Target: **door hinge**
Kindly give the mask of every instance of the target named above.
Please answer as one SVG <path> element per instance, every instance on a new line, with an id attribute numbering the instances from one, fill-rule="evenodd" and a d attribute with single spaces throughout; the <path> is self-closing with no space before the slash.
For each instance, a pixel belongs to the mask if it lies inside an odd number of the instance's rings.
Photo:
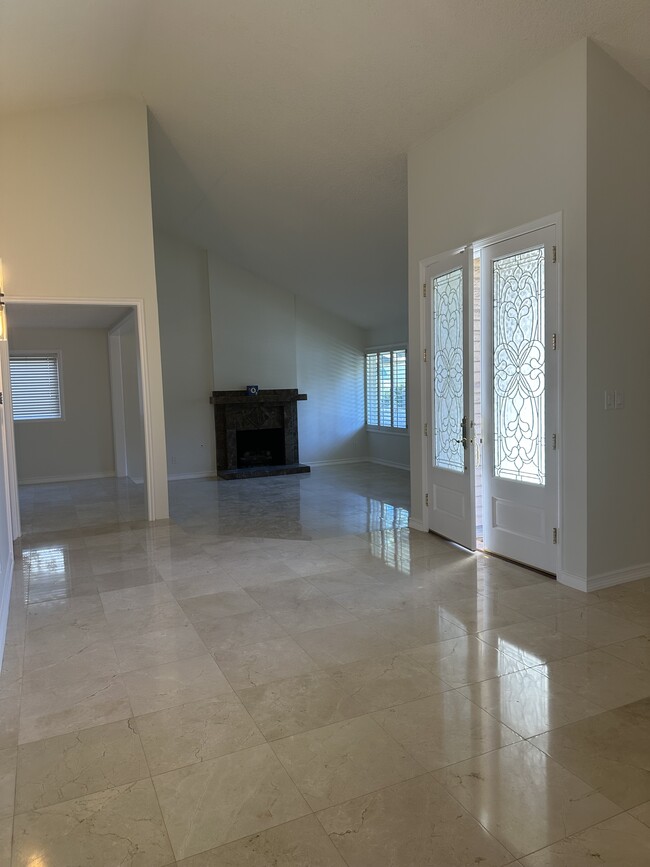
<path id="1" fill-rule="evenodd" d="M 427 360 L 427 351 L 426 347 L 423 351 L 423 360 L 426 364 Z"/>
<path id="2" fill-rule="evenodd" d="M 557 434 L 554 433 L 552 436 L 552 448 L 553 450 L 557 450 Z"/>
<path id="3" fill-rule="evenodd" d="M 428 423 L 425 423 L 424 426 L 424 436 L 427 437 L 428 437 Z"/>
<path id="4" fill-rule="evenodd" d="M 3 392 L 0 392 L 0 405 L 3 405 L 4 403 L 4 399 Z"/>
<path id="5" fill-rule="evenodd" d="M 554 526 L 552 536 L 552 540 L 554 545 L 558 544 L 558 528 Z"/>
<path id="6" fill-rule="evenodd" d="M 554 351 L 557 350 L 557 334 L 553 332 L 552 339 L 552 348 Z"/>
<path id="7" fill-rule="evenodd" d="M 426 298 L 427 296 L 427 286 L 425 282 L 423 285 L 423 297 Z"/>
<path id="8" fill-rule="evenodd" d="M 428 508 L 429 505 L 429 495 L 427 492 L 425 495 L 425 503 Z"/>
<path id="9" fill-rule="evenodd" d="M 553 244 L 552 249 L 552 261 L 553 263 L 557 263 L 557 246 Z"/>

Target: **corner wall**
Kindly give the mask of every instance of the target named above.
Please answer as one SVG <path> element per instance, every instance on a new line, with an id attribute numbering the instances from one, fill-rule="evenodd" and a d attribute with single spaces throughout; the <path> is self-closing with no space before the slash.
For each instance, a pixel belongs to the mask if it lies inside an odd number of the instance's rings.
<path id="1" fill-rule="evenodd" d="M 213 385 L 213 367 L 208 258 L 206 251 L 157 229 L 154 236 L 161 342 L 167 452 L 167 467 L 170 478 L 212 476 L 216 470 L 215 439 L 213 411 L 209 401 Z"/>
<path id="2" fill-rule="evenodd" d="M 424 323 L 421 314 L 420 261 L 560 211 L 563 215 L 563 288 L 561 337 L 563 349 L 562 410 L 564 431 L 562 461 L 563 569 L 576 575 L 587 575 L 587 369 L 586 166 L 586 129 L 587 43 L 583 40 L 548 63 L 452 122 L 447 128 L 410 150 L 408 158 L 409 234 L 409 368 L 411 403 L 411 504 L 414 526 L 424 526 L 424 497 L 427 475 L 422 432 L 426 402 L 422 356 Z"/>
<path id="3" fill-rule="evenodd" d="M 77 299 L 143 301 L 151 420 L 150 438 L 152 473 L 148 481 L 153 518 L 168 518 L 162 378 L 153 243 L 146 107 L 137 101 L 119 98 L 54 110 L 32 112 L 4 118 L 0 127 L 0 233 L 7 298 Z"/>
<path id="4" fill-rule="evenodd" d="M 608 578 L 628 579 L 650 575 L 650 497 L 650 456 L 645 442 L 650 425 L 650 304 L 648 256 L 650 245 L 650 93 L 593 43 L 588 45 L 587 160 L 588 378 L 588 566 L 589 586 L 597 586 Z M 605 391 L 618 391 L 624 394 L 624 407 L 614 410 L 605 410 Z"/>

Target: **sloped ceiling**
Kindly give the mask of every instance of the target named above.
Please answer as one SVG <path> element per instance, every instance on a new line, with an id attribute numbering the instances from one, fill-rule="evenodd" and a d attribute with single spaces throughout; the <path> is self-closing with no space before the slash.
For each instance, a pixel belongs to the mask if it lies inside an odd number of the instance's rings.
<path id="1" fill-rule="evenodd" d="M 407 244 L 406 151 L 411 144 L 445 125 L 453 116 L 582 37 L 589 36 L 650 88 L 650 0 L 0 0 L 0 111 L 5 113 L 123 93 L 143 99 L 149 105 L 155 222 L 367 328 L 405 321 Z"/>

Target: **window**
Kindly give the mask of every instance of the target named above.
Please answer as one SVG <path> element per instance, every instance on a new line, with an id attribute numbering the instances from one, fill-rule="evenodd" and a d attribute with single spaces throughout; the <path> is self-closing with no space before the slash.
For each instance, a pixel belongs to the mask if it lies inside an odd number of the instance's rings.
<path id="1" fill-rule="evenodd" d="M 366 425 L 374 427 L 402 429 L 407 428 L 406 407 L 406 350 L 402 348 L 365 353 L 366 410 Z"/>
<path id="2" fill-rule="evenodd" d="M 62 419 L 61 395 L 59 370 L 60 364 L 59 354 L 54 352 L 36 353 L 14 354 L 10 355 L 10 372 L 14 421 Z"/>

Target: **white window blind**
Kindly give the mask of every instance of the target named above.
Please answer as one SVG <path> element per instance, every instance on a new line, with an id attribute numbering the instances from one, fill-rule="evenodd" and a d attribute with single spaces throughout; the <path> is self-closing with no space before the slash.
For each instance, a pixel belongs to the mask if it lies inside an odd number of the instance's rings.
<path id="1" fill-rule="evenodd" d="M 44 420 L 61 418 L 61 403 L 59 369 L 59 357 L 57 353 L 33 353 L 35 354 L 15 355 L 10 356 L 10 369 L 14 420 Z"/>
<path id="2" fill-rule="evenodd" d="M 365 355 L 366 393 L 366 424 L 370 426 L 403 429 L 407 427 L 406 349 L 394 349 L 378 352 L 370 352 Z"/>

